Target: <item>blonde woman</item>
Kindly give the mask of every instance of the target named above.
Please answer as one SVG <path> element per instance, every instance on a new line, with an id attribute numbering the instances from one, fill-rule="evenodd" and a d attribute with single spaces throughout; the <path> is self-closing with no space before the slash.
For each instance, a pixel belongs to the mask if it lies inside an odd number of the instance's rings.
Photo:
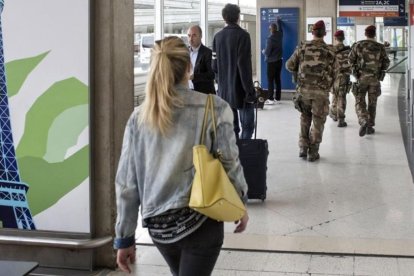
<path id="1" fill-rule="evenodd" d="M 191 71 L 191 62 L 188 48 L 179 37 L 168 37 L 156 43 L 152 52 L 150 69 L 146 89 L 146 97 L 144 103 L 133 112 L 127 124 L 124 136 L 123 146 L 116 178 L 117 219 L 115 227 L 116 235 L 114 246 L 117 250 L 117 263 L 122 271 L 131 272 L 129 264 L 135 261 L 135 234 L 138 217 L 138 209 L 141 208 L 142 222 L 143 226 L 148 228 L 149 234 L 168 264 L 173 275 L 210 275 L 220 252 L 223 240 L 223 223 L 210 219 L 188 207 L 191 185 L 193 178 L 192 147 L 200 141 L 202 122 L 207 95 L 189 90 L 188 83 Z M 247 186 L 238 157 L 238 151 L 233 130 L 233 114 L 229 105 L 218 97 L 214 96 L 217 125 L 217 145 L 223 153 L 223 165 L 240 196 L 245 200 L 247 193 Z M 243 232 L 247 225 L 248 217 L 247 213 L 238 223 L 234 232 Z M 204 142 L 208 147 L 212 147 L 211 134 L 211 121 Z"/>

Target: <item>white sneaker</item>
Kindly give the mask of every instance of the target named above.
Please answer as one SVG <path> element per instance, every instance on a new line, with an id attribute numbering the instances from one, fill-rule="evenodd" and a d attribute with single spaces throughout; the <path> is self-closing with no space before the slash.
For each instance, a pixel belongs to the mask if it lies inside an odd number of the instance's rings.
<path id="1" fill-rule="evenodd" d="M 269 100 L 266 100 L 264 104 L 267 105 L 273 105 L 275 101 L 271 100 L 267 99 Z"/>

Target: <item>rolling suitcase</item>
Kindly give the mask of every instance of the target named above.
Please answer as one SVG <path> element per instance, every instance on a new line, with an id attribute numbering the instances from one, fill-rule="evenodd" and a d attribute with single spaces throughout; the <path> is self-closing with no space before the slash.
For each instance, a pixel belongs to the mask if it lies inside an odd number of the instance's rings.
<path id="1" fill-rule="evenodd" d="M 267 176 L 266 177 L 267 169 L 267 161 L 269 152 L 267 140 L 261 139 L 256 139 L 257 127 L 257 116 L 258 104 L 256 104 L 255 112 L 256 114 L 255 126 L 254 139 L 239 139 L 237 143 L 239 150 L 239 156 L 244 173 L 245 178 L 248 185 L 248 199 L 260 199 L 263 201 L 266 199 L 267 183 L 266 184 Z"/>

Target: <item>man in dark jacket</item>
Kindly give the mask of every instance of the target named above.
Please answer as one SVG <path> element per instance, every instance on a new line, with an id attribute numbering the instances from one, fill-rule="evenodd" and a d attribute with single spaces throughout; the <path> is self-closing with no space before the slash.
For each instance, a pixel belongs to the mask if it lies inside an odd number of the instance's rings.
<path id="1" fill-rule="evenodd" d="M 251 139 L 254 129 L 254 110 L 255 92 L 252 77 L 251 48 L 251 44 L 250 35 L 238 25 L 240 14 L 240 10 L 239 6 L 232 4 L 227 4 L 222 11 L 222 15 L 227 25 L 213 37 L 213 70 L 216 74 L 216 80 L 218 84 L 218 95 L 229 103 L 233 111 L 234 117 L 234 130 L 238 139 L 240 129 L 239 122 L 239 114 L 242 130 L 241 139 Z"/>
<path id="2" fill-rule="evenodd" d="M 199 25 L 194 25 L 189 28 L 187 33 L 188 35 L 190 53 L 191 61 L 193 68 L 193 72 L 191 76 L 191 80 L 189 82 L 190 88 L 196 91 L 205 93 L 210 94 L 215 94 L 214 79 L 215 75 L 212 69 L 212 51 L 208 48 L 203 45 L 201 41 L 202 35 L 202 31 Z"/>
<path id="3" fill-rule="evenodd" d="M 273 104 L 275 99 L 278 103 L 281 99 L 281 72 L 282 66 L 283 44 L 282 46 L 283 38 L 283 34 L 281 26 L 281 21 L 279 17 L 277 19 L 277 23 L 271 23 L 269 27 L 271 35 L 267 38 L 266 47 L 263 51 L 264 56 L 267 63 L 267 77 L 268 83 L 269 99 L 264 104 Z M 276 92 L 274 95 L 274 89 L 276 83 Z"/>

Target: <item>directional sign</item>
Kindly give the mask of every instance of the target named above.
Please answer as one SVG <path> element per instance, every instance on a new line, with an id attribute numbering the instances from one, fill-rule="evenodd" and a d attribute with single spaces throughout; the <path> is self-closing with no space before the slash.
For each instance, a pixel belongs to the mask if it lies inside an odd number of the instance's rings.
<path id="1" fill-rule="evenodd" d="M 342 17 L 405 17 L 405 0 L 339 0 L 339 16 Z"/>
<path id="2" fill-rule="evenodd" d="M 285 63 L 292 54 L 298 44 L 299 30 L 299 8 L 274 8 L 261 8 L 260 13 L 261 18 L 260 23 L 260 49 L 264 49 L 266 46 L 266 41 L 269 35 L 269 25 L 276 22 L 278 17 L 282 19 L 281 26 L 283 33 L 283 63 L 281 75 L 282 87 L 282 91 L 285 92 L 295 89 L 295 84 L 292 83 L 292 74 L 286 70 Z M 267 75 L 267 64 L 264 59 L 264 55 L 261 53 L 260 65 L 261 63 L 261 76 L 260 78 L 262 87 L 266 89 L 268 88 Z"/>

